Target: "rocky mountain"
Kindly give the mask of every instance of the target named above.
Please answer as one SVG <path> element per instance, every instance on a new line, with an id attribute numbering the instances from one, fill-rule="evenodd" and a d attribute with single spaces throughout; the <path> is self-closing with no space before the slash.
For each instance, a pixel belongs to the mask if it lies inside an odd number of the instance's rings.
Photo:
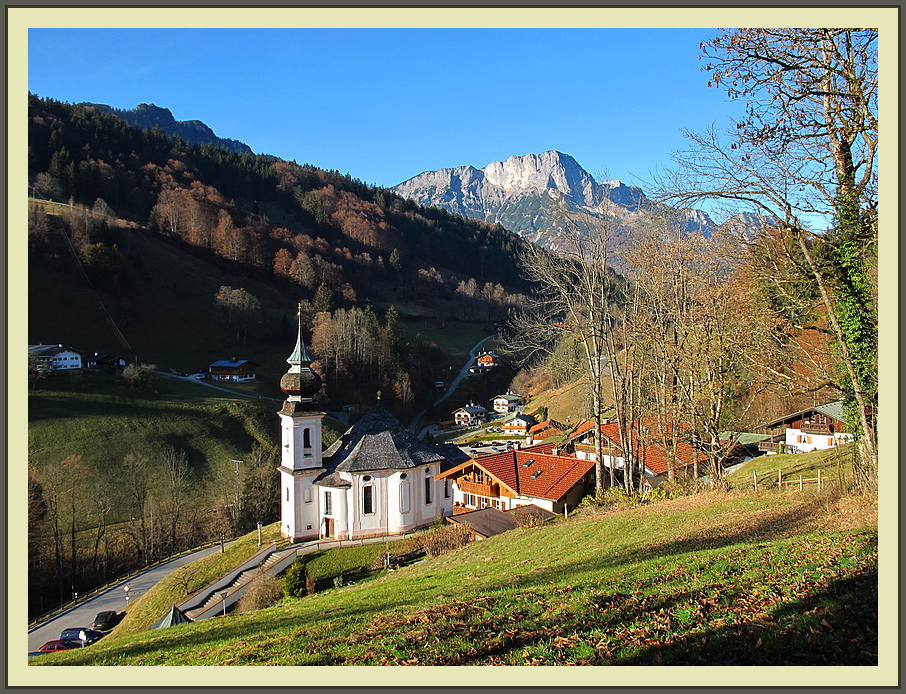
<path id="1" fill-rule="evenodd" d="M 176 121 L 170 109 L 159 107 L 153 104 L 142 103 L 130 110 L 117 109 L 104 104 L 96 104 L 85 102 L 79 105 L 91 107 L 117 116 L 131 125 L 142 129 L 159 127 L 169 136 L 177 135 L 181 138 L 193 144 L 211 144 L 223 147 L 231 151 L 252 154 L 252 149 L 246 144 L 236 140 L 218 137 L 211 128 L 200 120 Z"/>
<path id="2" fill-rule="evenodd" d="M 608 221 L 615 251 L 623 247 L 635 231 L 655 216 L 677 214 L 684 229 L 709 231 L 716 226 L 706 213 L 694 210 L 673 210 L 650 200 L 640 188 L 617 181 L 598 182 L 569 155 L 554 150 L 536 154 L 511 157 L 504 161 L 496 161 L 481 169 L 468 166 L 424 172 L 396 186 L 393 191 L 422 205 L 439 207 L 466 217 L 499 224 L 505 228 L 551 249 L 560 247 L 559 236 L 570 226 L 570 220 L 581 227 L 589 228 L 602 218 Z"/>

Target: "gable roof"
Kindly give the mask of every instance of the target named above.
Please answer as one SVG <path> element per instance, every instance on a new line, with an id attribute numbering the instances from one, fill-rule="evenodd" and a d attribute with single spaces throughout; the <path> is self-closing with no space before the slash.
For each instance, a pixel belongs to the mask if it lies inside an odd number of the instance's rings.
<path id="1" fill-rule="evenodd" d="M 243 359 L 238 360 L 222 360 L 216 361 L 210 364 L 210 367 L 220 367 L 233 368 L 241 366 L 246 364 L 254 366 L 256 365 L 255 362 Z"/>
<path id="2" fill-rule="evenodd" d="M 529 430 L 529 433 L 536 433 L 550 429 L 555 429 L 559 431 L 563 431 L 568 427 L 552 419 L 548 419 L 532 426 Z"/>
<path id="3" fill-rule="evenodd" d="M 839 400 L 808 408 L 789 414 L 758 427 L 760 429 L 766 429 L 776 427 L 790 420 L 794 420 L 811 412 L 817 412 L 832 418 L 842 423 L 845 423 L 845 418 L 842 400 Z"/>
<path id="4" fill-rule="evenodd" d="M 393 469 L 408 469 L 435 462 L 443 463 L 446 459 L 442 449 L 424 443 L 408 430 L 389 412 L 379 404 L 340 437 L 324 454 L 324 466 L 336 471 L 357 472 Z"/>
<path id="5" fill-rule="evenodd" d="M 518 450 L 514 450 L 470 460 L 434 477 L 450 477 L 472 465 L 478 467 L 512 492 L 519 495 L 558 501 L 564 497 L 595 465 L 594 461 L 567 456 L 551 455 L 553 444 L 542 444 Z"/>

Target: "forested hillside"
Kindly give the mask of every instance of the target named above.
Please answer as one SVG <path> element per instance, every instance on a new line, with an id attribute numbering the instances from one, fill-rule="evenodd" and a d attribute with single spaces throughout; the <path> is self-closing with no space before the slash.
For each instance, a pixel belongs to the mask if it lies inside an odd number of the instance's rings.
<path id="1" fill-rule="evenodd" d="M 106 314 L 140 358 L 161 353 L 174 360 L 170 342 L 216 341 L 218 348 L 244 351 L 244 357 L 263 362 L 286 349 L 287 333 L 301 301 L 305 330 L 318 319 L 323 360 L 332 360 L 326 391 L 327 399 L 346 402 L 362 394 L 383 390 L 400 413 L 413 410 L 434 378 L 416 357 L 443 347 L 432 337 L 433 319 L 496 322 L 504 319 L 525 288 L 515 258 L 523 242 L 500 227 L 464 219 L 439 209 L 421 207 L 385 189 L 372 188 L 347 175 L 276 159 L 168 138 L 159 128 L 139 130 L 113 115 L 88 106 L 67 104 L 29 96 L 29 191 L 40 199 L 70 203 L 57 209 L 34 203 L 29 222 L 29 266 L 32 291 L 51 302 L 31 314 L 29 342 L 67 342 L 74 338 L 59 331 L 54 308 L 61 295 L 77 299 L 88 286 L 98 294 Z M 156 289 L 167 302 L 166 311 L 140 288 L 177 265 L 184 271 Z M 407 340 L 399 323 L 415 316 L 428 322 L 419 340 Z M 362 338 L 352 349 L 336 338 L 353 321 L 362 328 Z M 124 344 L 96 335 L 100 348 L 129 351 Z M 264 354 L 249 354 L 250 343 L 265 343 Z M 196 368 L 197 364 L 174 363 L 170 366 Z M 337 392 L 354 384 L 357 392 Z M 194 282 L 207 277 L 204 288 Z"/>

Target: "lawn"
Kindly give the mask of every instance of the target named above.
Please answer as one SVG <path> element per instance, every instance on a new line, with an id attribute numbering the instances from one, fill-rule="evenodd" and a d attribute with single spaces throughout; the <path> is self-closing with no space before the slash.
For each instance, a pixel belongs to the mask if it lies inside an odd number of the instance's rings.
<path id="1" fill-rule="evenodd" d="M 94 644 L 90 649 L 46 656 L 31 664 L 162 665 L 877 665 L 877 520 L 872 504 L 858 498 L 812 494 L 714 492 L 613 512 L 585 512 L 540 528 L 520 528 L 366 582 L 298 599 L 285 598 L 274 607 Z"/>

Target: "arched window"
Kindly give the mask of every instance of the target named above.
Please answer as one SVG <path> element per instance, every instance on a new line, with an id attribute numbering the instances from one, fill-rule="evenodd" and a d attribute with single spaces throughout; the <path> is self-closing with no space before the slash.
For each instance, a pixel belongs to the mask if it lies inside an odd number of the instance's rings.
<path id="1" fill-rule="evenodd" d="M 312 503 L 313 499 L 312 491 L 311 487 L 306 487 L 303 494 L 304 502 L 307 503 Z"/>
<path id="2" fill-rule="evenodd" d="M 308 428 L 303 428 L 303 447 L 307 448 L 311 447 L 311 430 Z"/>

